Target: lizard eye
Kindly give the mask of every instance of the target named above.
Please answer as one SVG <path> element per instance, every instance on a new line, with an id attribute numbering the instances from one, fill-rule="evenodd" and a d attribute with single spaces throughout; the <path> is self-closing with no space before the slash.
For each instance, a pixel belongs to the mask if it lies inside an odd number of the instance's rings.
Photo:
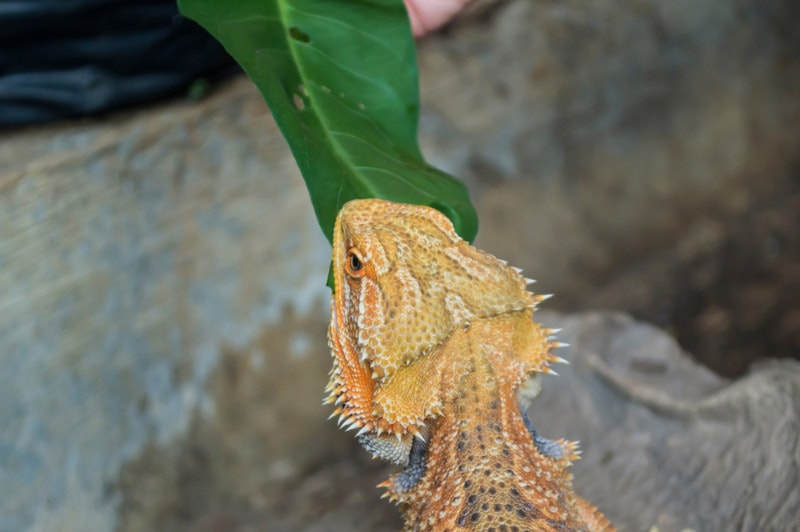
<path id="1" fill-rule="evenodd" d="M 356 253 L 354 249 L 349 249 L 347 255 L 347 261 L 345 267 L 348 274 L 352 277 L 360 277 L 364 275 L 364 264 L 362 260 Z"/>

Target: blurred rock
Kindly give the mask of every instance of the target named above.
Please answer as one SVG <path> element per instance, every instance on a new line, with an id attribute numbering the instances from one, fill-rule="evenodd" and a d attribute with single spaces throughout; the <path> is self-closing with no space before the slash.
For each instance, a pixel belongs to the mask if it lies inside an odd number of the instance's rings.
<path id="1" fill-rule="evenodd" d="M 423 134 L 430 157 L 474 184 L 482 210 L 480 242 L 497 248 L 498 253 L 540 272 L 555 259 L 568 267 L 551 272 L 554 289 L 581 281 L 587 269 L 607 269 L 633 254 L 665 245 L 664 239 L 684 228 L 694 218 L 715 212 L 746 208 L 751 198 L 764 194 L 785 180 L 787 169 L 800 165 L 800 130 L 793 126 L 800 118 L 800 37 L 782 22 L 800 14 L 794 2 L 713 1 L 700 4 L 691 1 L 630 3 L 578 0 L 555 2 L 534 0 L 498 3 L 487 23 L 477 26 L 466 21 L 422 44 L 420 56 L 425 111 Z M 558 238 L 559 249 L 542 249 L 542 240 L 567 229 L 575 245 Z M 524 216 L 525 235 L 515 239 L 498 238 L 512 226 L 520 233 L 518 214 Z M 599 254 L 591 239 L 623 255 Z M 507 208 L 512 196 L 521 196 L 513 206 L 528 204 L 530 209 Z M 525 178 L 530 183 L 521 189 L 508 180 Z"/>
<path id="2" fill-rule="evenodd" d="M 325 335 L 329 291 L 324 283 L 331 252 L 314 219 L 305 188 L 285 145 L 255 90 L 243 78 L 200 105 L 177 103 L 144 112 L 5 135 L 0 148 L 0 262 L 2 363 L 0 373 L 0 492 L 14 495 L 0 499 L 0 530 L 110 530 L 176 501 L 188 508 L 205 497 L 171 489 L 151 494 L 160 506 L 153 509 L 135 495 L 163 485 L 176 470 L 172 461 L 132 482 L 123 469 L 128 463 L 147 463 L 149 454 L 186 434 L 195 423 L 224 440 L 240 417 L 266 404 L 235 451 L 250 458 L 246 470 L 259 463 L 259 474 L 240 484 L 242 493 L 253 483 L 289 476 L 311 458 L 318 460 L 332 449 L 330 441 L 318 437 L 326 415 L 319 403 L 329 363 Z M 190 446 L 176 450 L 172 458 L 200 464 L 208 458 Z M 190 487 L 203 484 L 195 479 L 181 478 Z M 134 482 L 130 495 L 117 490 Z M 240 373 L 253 378 L 245 388 Z"/>
<path id="3" fill-rule="evenodd" d="M 543 315 L 544 323 L 558 323 L 571 347 L 570 366 L 560 369 L 558 379 L 546 379 L 544 393 L 529 408 L 532 420 L 543 434 L 581 440 L 583 459 L 575 466 L 576 490 L 601 508 L 621 530 L 652 530 L 680 532 L 686 530 L 792 530 L 797 524 L 800 511 L 800 362 L 793 360 L 763 362 L 737 381 L 724 380 L 691 360 L 670 337 L 649 325 L 635 322 L 624 315 L 592 313 L 562 317 Z"/>

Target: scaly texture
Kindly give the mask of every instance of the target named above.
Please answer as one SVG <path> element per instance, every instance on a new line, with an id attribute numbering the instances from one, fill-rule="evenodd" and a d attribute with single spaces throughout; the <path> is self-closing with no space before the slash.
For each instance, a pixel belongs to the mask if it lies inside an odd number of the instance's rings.
<path id="1" fill-rule="evenodd" d="M 383 484 L 387 496 L 402 507 L 406 530 L 614 530 L 611 524 L 592 506 L 575 495 L 568 467 L 579 455 L 574 442 L 547 440 L 537 435 L 523 407 L 538 391 L 537 374 L 551 372 L 547 364 L 564 361 L 550 352 L 560 344 L 550 338 L 555 331 L 542 328 L 531 319 L 534 309 L 546 296 L 532 294 L 518 270 L 460 239 L 446 216 L 431 208 L 370 199 L 350 201 L 339 211 L 334 231 L 333 256 L 335 288 L 329 337 L 334 362 L 327 390 L 341 424 L 358 430 L 358 440 L 374 456 L 406 466 Z"/>

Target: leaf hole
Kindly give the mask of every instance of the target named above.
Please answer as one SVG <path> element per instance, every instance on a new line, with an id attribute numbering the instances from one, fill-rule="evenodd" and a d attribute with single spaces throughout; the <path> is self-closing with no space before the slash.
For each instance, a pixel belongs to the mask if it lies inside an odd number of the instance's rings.
<path id="1" fill-rule="evenodd" d="M 364 109 L 365 111 L 366 107 L 364 103 L 360 102 L 358 102 L 358 108 L 363 111 Z"/>
<path id="2" fill-rule="evenodd" d="M 301 97 L 300 95 L 295 93 L 292 97 L 293 102 L 295 107 L 299 110 L 303 110 L 305 107 L 305 103 Z"/>
<path id="3" fill-rule="evenodd" d="M 308 93 L 304 85 L 303 84 L 299 84 L 297 88 L 299 93 L 303 96 L 306 97 L 308 96 Z"/>
<path id="4" fill-rule="evenodd" d="M 291 27 L 289 30 L 290 37 L 295 40 L 301 42 L 306 43 L 310 43 L 310 38 L 307 34 L 296 27 Z"/>

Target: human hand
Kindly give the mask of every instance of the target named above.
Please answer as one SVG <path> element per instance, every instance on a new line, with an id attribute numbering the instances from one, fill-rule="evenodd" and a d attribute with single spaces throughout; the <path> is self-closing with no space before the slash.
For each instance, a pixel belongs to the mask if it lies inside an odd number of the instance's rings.
<path id="1" fill-rule="evenodd" d="M 419 37 L 441 26 L 447 22 L 465 6 L 471 0 L 404 0 L 411 22 L 412 30 L 415 37 Z"/>

